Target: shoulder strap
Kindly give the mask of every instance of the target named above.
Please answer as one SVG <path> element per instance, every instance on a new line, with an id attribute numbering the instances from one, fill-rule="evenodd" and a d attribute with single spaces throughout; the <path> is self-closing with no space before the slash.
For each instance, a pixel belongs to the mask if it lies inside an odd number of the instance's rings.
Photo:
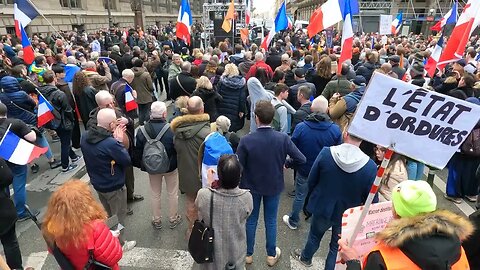
<path id="1" fill-rule="evenodd" d="M 277 104 L 276 104 L 274 108 L 276 109 L 274 110 L 276 110 L 281 107 L 286 105 L 283 105 L 285 104 L 279 103 Z"/>
<path id="2" fill-rule="evenodd" d="M 167 122 L 156 137 L 155 140 L 156 140 L 160 141 L 163 136 L 167 131 L 170 127 L 170 126 Z"/>
<path id="3" fill-rule="evenodd" d="M 210 227 L 214 228 L 213 227 L 213 205 L 214 191 L 211 190 L 210 206 Z"/>
<path id="4" fill-rule="evenodd" d="M 145 126 L 140 126 L 140 130 L 147 140 L 149 142 L 153 141 L 152 140 L 152 139 L 148 134 L 145 128 Z"/>
<path id="5" fill-rule="evenodd" d="M 181 89 L 190 97 L 192 95 L 187 91 L 185 89 L 180 82 L 178 78 L 178 74 L 176 77 L 176 80 Z"/>

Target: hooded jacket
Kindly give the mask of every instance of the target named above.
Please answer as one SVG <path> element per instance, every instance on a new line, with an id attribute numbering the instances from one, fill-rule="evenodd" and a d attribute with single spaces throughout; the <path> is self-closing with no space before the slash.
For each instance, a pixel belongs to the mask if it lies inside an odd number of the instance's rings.
<path id="1" fill-rule="evenodd" d="M 150 74 L 145 67 L 135 67 L 131 69 L 133 70 L 135 76 L 131 84 L 130 84 L 133 89 L 137 92 L 137 97 L 136 102 L 139 104 L 148 104 L 154 101 L 153 98 L 153 93 L 154 89 L 153 86 L 153 82 Z"/>
<path id="2" fill-rule="evenodd" d="M 112 81 L 112 76 L 110 72 L 110 68 L 106 67 L 108 68 L 105 68 L 105 76 L 100 75 L 98 72 L 85 70 L 83 71 L 84 73 L 89 79 L 92 85 L 97 91 L 104 90 L 109 90 L 108 84 Z"/>
<path id="3" fill-rule="evenodd" d="M 36 115 L 34 111 L 36 105 L 35 102 L 26 92 L 22 91 L 18 80 L 13 77 L 9 76 L 4 76 L 0 81 L 0 86 L 2 90 L 0 93 L 0 101 L 7 106 L 8 112 L 8 116 L 14 118 L 20 119 L 27 124 L 37 126 L 37 119 Z"/>
<path id="4" fill-rule="evenodd" d="M 308 184 L 311 194 L 307 206 L 307 210 L 314 215 L 318 215 L 335 223 L 340 223 L 343 212 L 347 209 L 358 206 L 363 204 L 367 198 L 371 187 L 375 179 L 376 173 L 376 164 L 356 146 L 346 143 L 341 144 L 341 145 L 323 148 L 313 164 L 308 179 Z M 374 202 L 379 201 L 376 195 Z"/>
<path id="5" fill-rule="evenodd" d="M 230 119 L 231 123 L 230 131 L 236 132 L 242 128 L 244 124 L 243 119 L 239 117 L 239 112 L 246 113 L 246 83 L 245 79 L 241 76 L 231 76 L 233 77 L 222 76 L 218 84 L 217 85 L 218 93 L 222 96 L 223 100 L 218 103 L 217 108 L 219 115 L 224 115 Z"/>
<path id="6" fill-rule="evenodd" d="M 204 103 L 204 112 L 208 114 L 210 118 L 210 122 L 215 122 L 218 116 L 217 108 L 217 104 L 223 100 L 222 96 L 218 94 L 214 89 L 209 90 L 204 88 L 198 88 L 193 92 L 192 96 L 199 96 L 202 100 Z"/>
<path id="7" fill-rule="evenodd" d="M 391 221 L 384 230 L 378 233 L 376 237 L 379 242 L 378 246 L 366 257 L 364 270 L 372 270 L 389 269 L 387 264 L 400 259 L 398 256 L 394 258 L 389 256 L 388 252 L 396 251 L 400 250 L 404 255 L 420 269 L 433 269 L 437 270 L 458 269 L 478 269 L 476 268 L 470 268 L 468 264 L 461 264 L 466 262 L 465 257 L 462 251 L 461 243 L 471 235 L 474 229 L 473 225 L 465 218 L 445 210 L 439 210 L 434 212 L 420 215 L 409 218 L 402 218 Z M 459 268 L 449 268 L 454 265 Z M 459 261 L 461 256 L 463 256 L 463 260 Z"/>
<path id="8" fill-rule="evenodd" d="M 177 162 L 179 178 L 179 190 L 188 194 L 196 194 L 202 186 L 199 176 L 200 171 L 198 164 L 198 152 L 202 143 L 211 130 L 209 120 L 208 114 L 200 114 L 194 115 L 188 114 L 174 118 L 171 123 L 171 128 L 175 135 L 174 140 L 175 149 L 177 153 Z"/>
<path id="9" fill-rule="evenodd" d="M 312 166 L 315 160 L 323 147 L 327 147 L 342 144 L 342 134 L 339 127 L 331 121 L 328 115 L 319 113 L 312 113 L 302 122 L 298 124 L 292 135 L 292 140 L 293 142 L 306 158 L 306 163 L 296 168 L 298 173 L 304 177 L 308 177 Z"/>
<path id="10" fill-rule="evenodd" d="M 341 129 L 348 125 L 353 118 L 353 114 L 355 113 L 357 106 L 362 98 L 365 91 L 365 87 L 359 87 L 352 92 L 343 97 L 337 100 L 333 98 L 330 100 L 329 109 L 329 114 L 332 120 L 339 125 Z"/>
<path id="11" fill-rule="evenodd" d="M 125 168 L 131 165 L 131 161 L 130 156 L 124 146 L 113 137 L 111 132 L 99 126 L 92 126 L 85 132 L 81 138 L 81 149 L 84 156 L 87 172 L 90 178 L 90 181 L 95 189 L 100 192 L 105 193 L 118 190 L 125 185 Z"/>
<path id="12" fill-rule="evenodd" d="M 44 85 L 39 88 L 40 93 L 47 99 L 50 103 L 58 112 L 60 114 L 61 120 L 59 128 L 67 130 L 72 130 L 74 125 L 74 121 L 75 117 L 74 112 L 69 102 L 67 95 L 55 86 L 51 85 Z"/>
<path id="13" fill-rule="evenodd" d="M 250 121 L 250 132 L 252 132 L 256 130 L 255 116 L 254 111 L 255 113 L 255 106 L 258 101 L 262 100 L 271 101 L 273 97 L 273 95 L 264 89 L 262 85 L 258 79 L 254 77 L 253 77 L 249 79 L 248 78 L 247 85 L 250 101 L 250 105 L 251 119 L 254 121 Z"/>

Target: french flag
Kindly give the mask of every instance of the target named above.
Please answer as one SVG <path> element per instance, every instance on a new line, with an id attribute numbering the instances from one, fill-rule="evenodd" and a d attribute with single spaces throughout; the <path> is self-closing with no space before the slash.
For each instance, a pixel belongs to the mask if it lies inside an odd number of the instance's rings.
<path id="1" fill-rule="evenodd" d="M 45 99 L 43 95 L 39 94 L 41 95 L 38 95 L 38 105 L 37 122 L 37 126 L 40 127 L 46 124 L 55 118 L 53 114 L 53 108 L 51 104 Z"/>
<path id="2" fill-rule="evenodd" d="M 23 59 L 26 64 L 29 65 L 33 63 L 35 56 L 34 51 L 31 45 L 30 41 L 24 28 L 23 29 L 23 25 L 20 24 L 21 36 L 21 42 L 23 50 Z"/>
<path id="3" fill-rule="evenodd" d="M 293 22 L 290 16 L 288 15 L 287 14 L 288 25 L 288 29 L 292 29 L 293 27 Z"/>
<path id="4" fill-rule="evenodd" d="M 458 20 L 454 29 L 453 30 L 441 56 L 438 65 L 440 69 L 443 69 L 447 63 L 454 62 L 462 58 L 465 51 L 466 45 L 472 33 L 477 27 L 480 23 L 480 0 L 469 0 L 467 4 L 464 6 L 463 11 Z"/>
<path id="5" fill-rule="evenodd" d="M 176 29 L 176 34 L 177 38 L 183 40 L 188 44 L 190 44 L 190 40 L 191 36 L 190 34 L 191 26 L 193 23 L 190 6 L 188 0 L 181 0 L 181 3 L 177 20 Z"/>
<path id="6" fill-rule="evenodd" d="M 14 5 L 14 23 L 16 35 L 17 37 L 21 37 L 21 33 L 20 26 L 21 24 L 24 28 L 25 27 L 35 18 L 39 15 L 40 15 L 38 12 L 28 0 L 15 0 Z"/>
<path id="7" fill-rule="evenodd" d="M 21 165 L 25 165 L 37 158 L 41 155 L 47 152 L 48 147 L 42 148 L 35 145 L 19 137 L 11 131 L 9 126 L 6 132 L 0 143 L 0 156 L 6 160 L 14 164 Z"/>
<path id="8" fill-rule="evenodd" d="M 433 32 L 434 31 L 440 32 L 445 25 L 451 25 L 456 24 L 457 20 L 457 13 L 458 3 L 459 2 L 455 1 L 454 2 L 451 9 L 444 15 L 444 17 L 433 26 L 430 28 Z"/>
<path id="9" fill-rule="evenodd" d="M 347 60 L 352 58 L 353 37 L 354 37 L 352 24 L 352 20 L 351 16 L 352 16 L 351 10 L 350 3 L 349 1 L 345 1 L 344 15 L 344 19 L 342 35 L 342 40 L 341 47 L 342 47 L 338 65 L 337 73 L 340 74 L 342 68 L 342 64 Z"/>
<path id="10" fill-rule="evenodd" d="M 443 34 L 438 41 L 434 49 L 425 66 L 425 69 L 432 79 L 434 75 L 443 49 L 443 42 L 444 44 Z"/>
<path id="11" fill-rule="evenodd" d="M 392 35 L 397 35 L 403 23 L 403 13 L 402 10 L 392 22 L 391 27 L 391 31 Z"/>
<path id="12" fill-rule="evenodd" d="M 337 23 L 343 20 L 343 15 L 346 14 L 344 9 L 347 1 L 350 5 L 350 13 L 353 15 L 359 15 L 359 7 L 358 0 L 328 0 L 313 12 L 310 18 L 309 24 L 307 27 L 309 38 L 311 38 L 321 31 L 336 24 Z"/>
<path id="13" fill-rule="evenodd" d="M 251 16 L 251 7 L 252 3 L 250 3 L 254 0 L 246 0 L 245 18 L 245 24 L 248 25 L 250 24 Z"/>
<path id="14" fill-rule="evenodd" d="M 286 2 L 284 1 L 281 6 L 277 14 L 273 25 L 272 26 L 268 35 L 263 41 L 261 45 L 261 48 L 263 48 L 267 51 L 270 44 L 275 34 L 280 31 L 284 30 L 288 28 L 288 18 L 286 12 Z"/>
<path id="15" fill-rule="evenodd" d="M 138 105 L 135 100 L 133 96 L 133 94 L 131 86 L 128 84 L 126 84 L 125 87 L 125 103 L 126 111 L 128 112 L 134 110 L 138 108 Z"/>

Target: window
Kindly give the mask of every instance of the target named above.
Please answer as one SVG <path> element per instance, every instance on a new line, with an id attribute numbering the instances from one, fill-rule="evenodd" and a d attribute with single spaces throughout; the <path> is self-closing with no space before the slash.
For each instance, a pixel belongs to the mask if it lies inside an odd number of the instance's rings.
<path id="1" fill-rule="evenodd" d="M 58 0 L 60 1 L 60 5 L 65 8 L 81 8 L 81 0 Z"/>
<path id="2" fill-rule="evenodd" d="M 115 9 L 115 0 L 103 0 L 103 4 L 105 9 L 108 9 L 108 4 L 107 4 L 109 1 L 110 9 L 113 10 Z"/>

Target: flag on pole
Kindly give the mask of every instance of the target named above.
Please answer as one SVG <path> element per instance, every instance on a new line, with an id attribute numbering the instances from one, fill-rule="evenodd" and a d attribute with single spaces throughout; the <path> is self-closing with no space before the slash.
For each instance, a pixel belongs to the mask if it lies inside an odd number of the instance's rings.
<path id="1" fill-rule="evenodd" d="M 324 3 L 312 13 L 307 29 L 309 38 L 311 38 L 321 31 L 325 29 L 334 25 L 342 20 L 345 13 L 345 2 L 350 2 L 351 12 L 349 12 L 353 15 L 359 15 L 359 7 L 358 0 L 328 0 Z"/>
<path id="2" fill-rule="evenodd" d="M 47 152 L 48 147 L 42 148 L 35 145 L 19 137 L 11 131 L 9 126 L 2 139 L 0 142 L 0 157 L 14 164 L 21 165 L 25 165 L 29 163 L 43 154 Z"/>
<path id="3" fill-rule="evenodd" d="M 342 68 L 342 64 L 347 60 L 352 58 L 352 54 L 353 40 L 354 34 L 353 32 L 350 3 L 349 1 L 345 1 L 344 15 L 344 19 L 342 35 L 341 52 L 338 64 L 337 73 L 340 74 Z"/>
<path id="4" fill-rule="evenodd" d="M 245 24 L 248 26 L 250 24 L 251 16 L 251 9 L 252 1 L 254 0 L 246 0 L 245 18 Z"/>
<path id="5" fill-rule="evenodd" d="M 37 122 L 37 126 L 40 127 L 46 124 L 52 120 L 55 119 L 53 112 L 53 106 L 44 98 L 42 94 L 41 94 L 39 95 L 38 96 L 38 103 Z"/>
<path id="6" fill-rule="evenodd" d="M 261 47 L 265 49 L 267 51 L 272 39 L 277 32 L 284 30 L 288 28 L 288 20 L 286 12 L 286 2 L 284 1 L 281 6 L 276 16 L 274 23 L 271 28 L 268 35 L 262 42 Z"/>
<path id="7" fill-rule="evenodd" d="M 23 59 L 26 64 L 29 65 L 33 63 L 35 56 L 34 51 L 31 45 L 30 41 L 24 28 L 23 25 L 20 24 L 21 38 L 21 42 L 23 50 Z"/>
<path id="8" fill-rule="evenodd" d="M 235 15 L 235 11 L 234 2 L 235 1 L 231 0 L 229 7 L 225 16 L 222 24 L 222 28 L 225 32 L 229 33 L 232 29 L 232 23 L 234 19 Z"/>
<path id="9" fill-rule="evenodd" d="M 287 15 L 288 25 L 288 29 L 292 29 L 293 27 L 293 23 L 292 19 L 290 15 Z"/>
<path id="10" fill-rule="evenodd" d="M 189 2 L 188 0 L 181 0 L 181 4 L 179 10 L 176 27 L 176 34 L 177 38 L 183 40 L 188 44 L 190 44 L 190 38 L 191 38 L 190 34 L 191 26 L 193 23 Z"/>
<path id="11" fill-rule="evenodd" d="M 127 112 L 134 110 L 138 108 L 138 105 L 135 100 L 133 96 L 133 91 L 130 85 L 126 83 L 125 88 L 125 107 Z"/>
<path id="12" fill-rule="evenodd" d="M 457 20 L 457 14 L 458 2 L 456 1 L 454 1 L 452 7 L 444 16 L 444 17 L 433 26 L 430 28 L 433 32 L 434 31 L 440 32 L 445 25 L 451 25 L 456 24 Z"/>
<path id="13" fill-rule="evenodd" d="M 397 35 L 403 23 L 403 13 L 404 12 L 400 11 L 396 18 L 392 22 L 391 31 L 392 35 Z"/>
<path id="14" fill-rule="evenodd" d="M 31 3 L 27 0 L 15 0 L 14 5 L 14 26 L 15 28 L 16 36 L 20 38 L 21 36 L 20 26 L 21 24 L 24 28 L 25 27 L 35 18 L 39 15 L 40 15 L 38 12 Z"/>
<path id="15" fill-rule="evenodd" d="M 247 42 L 248 38 L 249 32 L 248 28 L 242 28 L 241 30 L 240 28 L 240 33 L 242 42 L 245 43 Z"/>
<path id="16" fill-rule="evenodd" d="M 464 6 L 463 11 L 458 20 L 454 29 L 453 30 L 440 58 L 438 65 L 441 70 L 447 63 L 454 62 L 462 58 L 465 50 L 466 45 L 472 33 L 477 27 L 480 23 L 480 1 L 476 0 L 469 0 L 467 4 Z"/>
<path id="17" fill-rule="evenodd" d="M 425 69 L 432 79 L 434 75 L 443 49 L 443 34 L 438 41 L 434 49 L 425 66 Z"/>

